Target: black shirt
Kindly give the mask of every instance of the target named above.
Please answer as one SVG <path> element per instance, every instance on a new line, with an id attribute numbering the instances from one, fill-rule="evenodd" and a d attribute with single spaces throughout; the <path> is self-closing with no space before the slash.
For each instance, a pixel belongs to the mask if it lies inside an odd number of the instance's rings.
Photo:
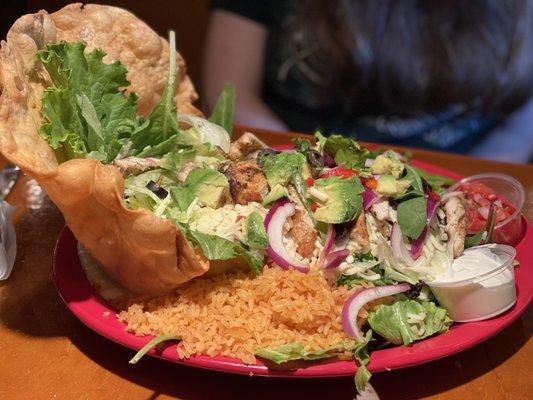
<path id="1" fill-rule="evenodd" d="M 387 114 L 365 107 L 346 109 L 340 100 L 333 99 L 324 103 L 317 65 L 320 61 L 313 56 L 313 43 L 306 39 L 305 32 L 299 31 L 295 24 L 295 2 L 288 0 L 265 1 L 257 0 L 214 0 L 211 7 L 241 15 L 265 26 L 268 31 L 266 47 L 262 95 L 263 100 L 292 131 L 311 132 L 319 128 L 324 133 L 339 133 L 368 141 L 428 148 L 432 149 L 463 152 L 470 150 L 497 121 L 496 116 L 484 116 L 479 108 L 460 104 L 453 104 L 438 112 L 414 114 L 408 118 Z"/>

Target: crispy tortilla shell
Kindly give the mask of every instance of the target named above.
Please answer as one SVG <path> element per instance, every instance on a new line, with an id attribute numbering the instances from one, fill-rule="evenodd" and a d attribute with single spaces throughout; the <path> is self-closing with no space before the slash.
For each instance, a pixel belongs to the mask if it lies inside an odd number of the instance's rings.
<path id="1" fill-rule="evenodd" d="M 59 165 L 52 150 L 37 131 L 43 120 L 40 112 L 42 92 L 52 84 L 47 73 L 35 60 L 36 52 L 52 42 L 85 40 L 88 52 L 97 46 L 107 52 L 105 62 L 122 61 L 128 69 L 129 90 L 138 94 L 139 113 L 147 114 L 158 101 L 166 80 L 168 64 L 168 43 L 132 14 L 120 8 L 97 5 L 82 5 L 78 3 L 69 5 L 52 14 L 42 11 L 24 16 L 15 22 L 0 50 L 0 150 L 7 159 L 18 165 L 29 175 L 35 178 L 62 212 L 68 225 L 76 237 L 103 266 L 107 273 L 134 294 L 156 295 L 170 291 L 182 283 L 205 273 L 209 268 L 209 262 L 200 252 L 194 249 L 173 223 L 156 216 L 148 210 L 129 210 L 123 205 L 124 179 L 116 167 L 88 159 L 74 159 Z M 177 106 L 180 111 L 199 114 L 192 104 L 197 95 L 186 73 L 183 59 L 177 54 Z"/>

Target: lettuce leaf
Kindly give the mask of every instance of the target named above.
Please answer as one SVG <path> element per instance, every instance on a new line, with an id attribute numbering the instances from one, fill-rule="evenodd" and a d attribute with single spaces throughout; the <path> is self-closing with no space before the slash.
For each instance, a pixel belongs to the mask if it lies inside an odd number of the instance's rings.
<path id="1" fill-rule="evenodd" d="M 366 366 L 370 363 L 369 345 L 372 340 L 373 331 L 370 328 L 366 333 L 362 342 L 357 343 L 354 349 L 354 357 L 358 364 L 356 373 L 354 379 L 356 390 L 360 393 L 364 392 L 366 385 L 370 379 L 372 375 Z"/>
<path id="2" fill-rule="evenodd" d="M 255 350 L 255 355 L 264 359 L 272 361 L 278 364 L 281 364 L 285 362 L 297 360 L 315 360 L 336 357 L 343 354 L 347 347 L 343 344 L 339 344 L 338 346 L 334 346 L 327 349 L 315 351 L 306 351 L 300 343 L 291 343 L 283 345 L 274 348 L 260 348 Z"/>
<path id="3" fill-rule="evenodd" d="M 417 239 L 421 234 L 427 224 L 427 201 L 425 197 L 421 196 L 410 198 L 399 202 L 397 209 L 397 219 L 403 234 L 412 239 Z"/>
<path id="4" fill-rule="evenodd" d="M 126 98 L 120 90 L 130 85 L 126 77 L 126 68 L 118 61 L 112 64 L 106 64 L 101 61 L 106 54 L 101 50 L 96 49 L 85 55 L 86 44 L 82 42 L 68 43 L 63 41 L 55 44 L 48 44 L 45 49 L 37 52 L 37 58 L 48 72 L 54 85 L 43 92 L 41 111 L 45 120 L 39 132 L 54 150 L 60 163 L 68 159 L 91 157 L 106 162 L 111 162 L 121 149 L 124 139 L 139 127 L 141 122 L 136 115 L 136 96 L 132 93 Z"/>
<path id="5" fill-rule="evenodd" d="M 262 270 L 264 259 L 264 255 L 256 251 L 247 249 L 239 243 L 236 243 L 215 235 L 206 234 L 201 232 L 188 229 L 188 227 L 181 223 L 175 221 L 178 226 L 186 235 L 189 240 L 200 247 L 205 257 L 211 260 L 227 260 L 239 257 L 245 260 L 255 274 L 259 275 Z"/>
<path id="6" fill-rule="evenodd" d="M 392 304 L 388 305 L 384 304 L 380 304 L 369 313 L 368 322 L 371 328 L 377 333 L 392 343 L 398 345 L 402 344 L 407 345 L 414 341 L 423 339 L 437 333 L 447 332 L 452 322 L 444 308 L 436 306 L 434 302 L 413 300 L 409 299 L 405 296 L 399 296 L 397 300 Z M 423 316 L 423 322 L 419 323 L 413 323 L 412 317 Z"/>
<path id="7" fill-rule="evenodd" d="M 433 191 L 434 191 L 441 196 L 444 194 L 444 188 L 451 186 L 456 182 L 456 180 L 437 174 L 433 174 L 426 171 L 422 169 L 414 167 L 410 167 L 417 172 L 419 176 L 425 180 L 431 187 Z"/>
<path id="8" fill-rule="evenodd" d="M 263 219 L 258 212 L 254 211 L 247 217 L 244 223 L 245 224 L 246 240 L 247 243 L 250 248 L 259 249 L 266 249 L 268 245 L 268 240 L 265 228 Z"/>
<path id="9" fill-rule="evenodd" d="M 358 169 L 364 166 L 365 161 L 369 154 L 368 150 L 361 147 L 355 140 L 339 135 L 330 135 L 325 141 L 323 147 L 323 151 L 333 157 L 338 165 L 342 165 L 346 168 Z"/>
<path id="10" fill-rule="evenodd" d="M 227 82 L 224 85 L 223 90 L 220 94 L 218 98 L 214 108 L 212 114 L 209 118 L 209 121 L 222 127 L 227 131 L 231 137 L 233 126 L 233 121 L 235 98 L 235 89 L 233 85 Z"/>

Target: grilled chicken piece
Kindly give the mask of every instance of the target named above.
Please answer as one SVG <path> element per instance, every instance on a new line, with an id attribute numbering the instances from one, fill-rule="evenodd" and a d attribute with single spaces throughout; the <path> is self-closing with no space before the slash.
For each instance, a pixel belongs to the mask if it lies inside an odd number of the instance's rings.
<path id="1" fill-rule="evenodd" d="M 265 195 L 268 193 L 269 189 L 267 181 L 265 176 L 255 160 L 248 160 L 231 163 L 225 170 L 225 174 L 228 179 L 230 187 L 230 193 L 232 198 L 235 203 L 243 205 L 253 201 L 258 202 L 262 202 Z"/>
<path id="2" fill-rule="evenodd" d="M 155 158 L 143 158 L 132 156 L 124 158 L 114 160 L 113 163 L 119 170 L 123 176 L 136 175 L 147 171 L 153 169 L 157 166 L 159 159 Z"/>
<path id="3" fill-rule="evenodd" d="M 306 258 L 311 258 L 316 247 L 316 241 L 318 233 L 310 216 L 300 200 L 299 196 L 291 185 L 289 188 L 290 199 L 296 204 L 296 209 L 295 213 L 292 217 L 292 226 L 286 235 L 293 239 L 296 245 L 296 250 L 299 255 Z"/>
<path id="4" fill-rule="evenodd" d="M 455 259 L 463 253 L 466 234 L 466 213 L 462 198 L 457 197 L 452 197 L 444 204 L 444 209 L 446 216 L 446 222 L 445 231 L 448 235 L 449 241 L 449 246 L 451 246 L 453 250 L 453 255 Z"/>
<path id="5" fill-rule="evenodd" d="M 231 144 L 229 152 L 229 158 L 234 161 L 237 161 L 246 158 L 261 149 L 269 147 L 259 139 L 253 134 L 249 132 L 245 132 L 242 136 Z"/>
<path id="6" fill-rule="evenodd" d="M 349 235 L 350 239 L 356 242 L 360 246 L 363 253 L 367 252 L 370 244 L 369 237 L 366 225 L 366 220 L 365 215 L 363 211 L 361 211 L 357 219 L 350 229 Z"/>
<path id="7" fill-rule="evenodd" d="M 177 178 L 179 182 L 183 183 L 186 179 L 188 175 L 191 171 L 197 167 L 197 164 L 193 162 L 187 162 L 181 167 L 177 173 Z"/>
<path id="8" fill-rule="evenodd" d="M 370 209 L 373 213 L 378 221 L 383 221 L 389 219 L 389 202 L 386 200 L 381 200 L 371 205 Z"/>

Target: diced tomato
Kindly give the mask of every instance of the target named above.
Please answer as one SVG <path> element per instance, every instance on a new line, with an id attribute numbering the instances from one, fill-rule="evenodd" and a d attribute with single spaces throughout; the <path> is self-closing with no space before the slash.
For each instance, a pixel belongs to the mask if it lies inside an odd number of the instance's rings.
<path id="1" fill-rule="evenodd" d="M 315 202 L 313 202 L 310 207 L 313 212 L 315 212 L 317 210 L 318 206 L 319 205 Z"/>
<path id="2" fill-rule="evenodd" d="M 357 175 L 357 171 L 356 171 L 352 169 L 348 169 L 341 167 L 336 167 L 334 168 L 324 172 L 321 174 L 321 178 L 328 178 L 336 176 L 342 177 L 340 178 L 344 179 L 349 178 Z"/>
<path id="3" fill-rule="evenodd" d="M 373 178 L 370 178 L 366 179 L 362 180 L 362 181 L 365 187 L 369 188 L 367 189 L 375 190 L 377 187 L 377 180 Z"/>
<path id="4" fill-rule="evenodd" d="M 237 214 L 236 221 L 237 222 L 238 222 L 243 219 L 245 218 L 245 216 L 240 214 L 238 216 Z"/>
<path id="5" fill-rule="evenodd" d="M 474 182 L 461 185 L 458 189 L 466 193 L 467 201 L 467 206 L 468 234 L 476 234 L 481 229 L 485 228 L 487 222 L 488 214 L 487 210 L 491 208 L 494 203 L 495 208 L 496 224 L 510 217 L 515 212 L 514 208 L 508 203 L 506 199 L 502 197 L 488 186 L 479 182 Z"/>
<path id="6" fill-rule="evenodd" d="M 314 186 L 315 182 L 315 180 L 311 177 L 310 177 L 306 179 L 307 186 Z"/>

